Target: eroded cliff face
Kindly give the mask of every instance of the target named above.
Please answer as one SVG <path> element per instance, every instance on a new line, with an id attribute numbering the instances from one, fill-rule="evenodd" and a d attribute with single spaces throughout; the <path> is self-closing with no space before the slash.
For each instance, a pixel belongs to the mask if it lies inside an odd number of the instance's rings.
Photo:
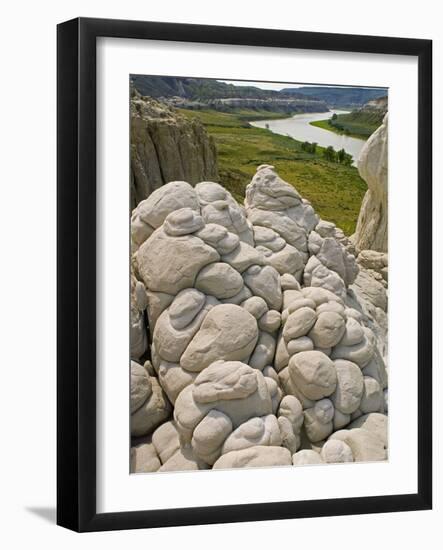
<path id="1" fill-rule="evenodd" d="M 363 200 L 357 224 L 356 231 L 352 239 L 358 251 L 368 249 L 387 253 L 388 239 L 388 200 L 387 196 L 388 174 L 388 114 L 386 114 L 382 125 L 370 137 L 361 152 L 357 165 L 360 175 L 367 183 L 368 189 Z"/>
<path id="2" fill-rule="evenodd" d="M 382 97 L 373 99 L 364 104 L 360 111 L 360 112 L 367 113 L 381 114 L 382 117 L 384 117 L 388 110 L 388 96 L 384 96 Z"/>
<path id="3" fill-rule="evenodd" d="M 188 182 L 192 185 L 200 181 L 217 179 L 218 175 L 215 145 L 213 139 L 209 136 L 200 122 L 196 120 L 189 120 L 183 117 L 174 110 L 151 98 L 141 96 L 138 92 L 134 91 L 131 98 L 131 208 L 135 207 L 139 202 L 147 198 L 154 190 L 171 181 L 183 180 Z"/>

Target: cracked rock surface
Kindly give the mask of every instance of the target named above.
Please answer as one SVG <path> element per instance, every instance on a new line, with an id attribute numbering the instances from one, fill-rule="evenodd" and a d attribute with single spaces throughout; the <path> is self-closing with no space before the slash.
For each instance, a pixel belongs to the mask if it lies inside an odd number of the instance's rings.
<path id="1" fill-rule="evenodd" d="M 185 181 L 172 181 L 156 190 L 133 209 L 131 227 L 132 252 L 131 271 L 131 472 L 140 472 L 304 465 L 379 460 L 387 459 L 387 308 L 387 254 L 363 249 L 358 256 L 351 241 L 333 223 L 320 219 L 310 203 L 268 165 L 261 165 L 247 187 L 244 205 L 239 205 L 220 184 L 205 180 L 193 187 Z"/>

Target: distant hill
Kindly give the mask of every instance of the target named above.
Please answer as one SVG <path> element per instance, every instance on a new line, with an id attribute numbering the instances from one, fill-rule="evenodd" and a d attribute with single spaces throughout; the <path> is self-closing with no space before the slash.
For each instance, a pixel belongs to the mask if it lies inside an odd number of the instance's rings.
<path id="1" fill-rule="evenodd" d="M 359 108 L 369 101 L 387 95 L 387 89 L 383 88 L 378 88 L 340 87 L 328 87 L 304 86 L 297 88 L 285 88 L 279 93 L 288 94 L 301 94 L 314 98 L 320 99 L 326 102 L 328 106 L 333 108 L 346 107 Z"/>
<path id="2" fill-rule="evenodd" d="M 337 117 L 338 120 L 344 122 L 349 126 L 354 125 L 352 126 L 360 125 L 367 126 L 370 131 L 368 135 L 374 131 L 381 125 L 388 110 L 388 96 L 384 96 L 379 98 L 371 100 L 364 104 L 361 108 L 354 110 L 349 114 L 341 115 Z M 352 131 L 352 127 L 348 128 Z"/>
<path id="3" fill-rule="evenodd" d="M 388 110 L 388 96 L 382 96 L 382 97 L 370 100 L 361 107 L 345 114 L 334 114 L 331 118 L 324 120 L 311 122 L 312 125 L 326 129 L 341 134 L 349 135 L 355 137 L 366 140 L 382 123 L 385 116 Z"/>
<path id="4" fill-rule="evenodd" d="M 288 97 L 280 92 L 271 90 L 264 90 L 257 87 L 249 86 L 237 86 L 211 79 L 182 78 L 157 76 L 139 75 L 131 75 L 131 80 L 135 88 L 143 95 L 155 98 L 164 97 L 179 97 L 196 101 L 205 101 L 213 99 L 228 98 L 247 98 L 262 99 Z M 289 98 L 311 99 L 296 91 L 290 94 Z"/>
<path id="5" fill-rule="evenodd" d="M 305 86 L 298 88 L 285 88 L 280 91 L 266 90 L 252 86 L 245 86 L 230 84 L 212 79 L 184 78 L 180 77 L 137 75 L 131 75 L 131 82 L 138 92 L 145 96 L 156 98 L 181 98 L 187 101 L 200 102 L 205 103 L 212 100 L 227 99 L 287 99 L 318 100 L 324 102 L 330 107 L 338 107 L 359 108 L 369 101 L 387 95 L 387 90 L 382 88 L 332 87 Z"/>
<path id="6" fill-rule="evenodd" d="M 131 84 L 141 95 L 161 100 L 171 106 L 180 108 L 196 110 L 209 109 L 225 112 L 244 110 L 277 112 L 284 114 L 290 114 L 300 112 L 326 112 L 328 109 L 324 101 L 295 92 L 287 95 L 275 90 L 265 90 L 252 86 L 238 86 L 211 79 L 180 78 L 142 75 L 131 75 Z"/>

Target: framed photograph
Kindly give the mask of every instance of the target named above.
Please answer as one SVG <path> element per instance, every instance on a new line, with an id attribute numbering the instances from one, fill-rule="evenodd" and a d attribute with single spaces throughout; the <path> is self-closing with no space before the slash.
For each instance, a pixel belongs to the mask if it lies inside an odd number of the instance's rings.
<path id="1" fill-rule="evenodd" d="M 76 532 L 430 509 L 432 505 L 432 307 L 431 160 L 432 44 L 430 40 L 80 18 L 58 25 L 58 524 Z"/>

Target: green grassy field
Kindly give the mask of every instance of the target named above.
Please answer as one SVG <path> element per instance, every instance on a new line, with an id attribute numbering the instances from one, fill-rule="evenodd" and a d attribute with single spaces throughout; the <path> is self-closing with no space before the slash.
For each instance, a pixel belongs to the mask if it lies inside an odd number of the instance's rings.
<path id="1" fill-rule="evenodd" d="M 301 143 L 289 137 L 272 133 L 270 130 L 252 127 L 245 121 L 262 119 L 281 118 L 283 114 L 242 110 L 235 113 L 223 113 L 211 110 L 193 111 L 181 109 L 180 113 L 187 117 L 197 117 L 203 122 L 209 134 L 213 136 L 217 147 L 219 171 L 221 182 L 239 202 L 243 201 L 246 187 L 260 164 L 272 164 L 284 180 L 293 185 L 306 198 L 311 201 L 314 207 L 321 217 L 334 222 L 348 235 L 354 232 L 362 199 L 367 188 L 365 183 L 359 176 L 356 168 L 326 161 L 322 157 L 322 148 L 318 147 L 318 151 L 315 155 L 301 151 Z"/>
<path id="2" fill-rule="evenodd" d="M 344 129 L 337 128 L 332 124 L 329 123 L 329 119 L 310 122 L 311 125 L 325 129 L 341 135 L 344 134 L 360 139 L 366 140 L 380 125 L 381 121 L 369 115 L 362 115 L 358 113 L 338 114 L 334 124 L 338 124 Z"/>

